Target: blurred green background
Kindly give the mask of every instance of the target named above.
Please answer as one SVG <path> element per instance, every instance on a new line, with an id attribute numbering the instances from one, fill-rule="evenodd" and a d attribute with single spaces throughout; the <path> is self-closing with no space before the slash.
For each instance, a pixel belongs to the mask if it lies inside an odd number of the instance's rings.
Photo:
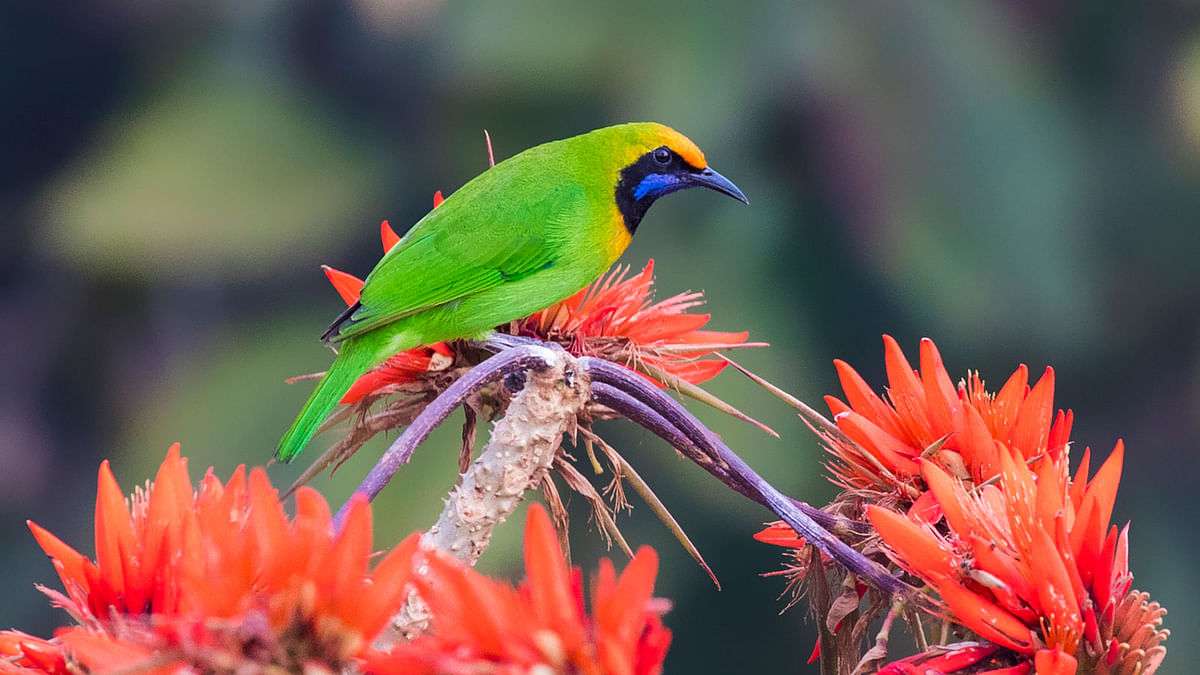
<path id="1" fill-rule="evenodd" d="M 914 357 L 920 336 L 935 338 L 954 378 L 976 368 L 996 386 L 1021 362 L 1058 371 L 1057 405 L 1076 411 L 1075 441 L 1106 455 L 1118 437 L 1130 447 L 1115 519 L 1132 519 L 1134 583 L 1168 605 L 1170 664 L 1200 661 L 1195 496 L 1200 428 L 1200 15 L 1192 2 L 796 3 L 442 3 L 434 0 L 323 2 L 104 2 L 6 2 L 0 8 L 0 528 L 5 578 L 0 623 L 45 635 L 63 619 L 32 586 L 58 581 L 23 524 L 30 517 L 89 554 L 96 465 L 109 457 L 126 490 L 148 478 L 171 442 L 181 441 L 196 477 L 211 463 L 224 478 L 237 463 L 264 464 L 309 387 L 282 383 L 287 376 L 323 369 L 331 358 L 316 338 L 343 306 L 318 269 L 322 262 L 363 275 L 379 257 L 378 222 L 406 227 L 428 210 L 434 189 L 450 191 L 486 167 L 481 130 L 490 130 L 499 159 L 536 143 L 631 119 L 663 121 L 690 135 L 753 202 L 748 208 L 708 192 L 671 197 L 651 211 L 624 260 L 635 266 L 656 257 L 660 297 L 690 288 L 706 290 L 715 330 L 747 330 L 773 347 L 742 355 L 744 363 L 812 403 L 837 390 L 831 359 L 848 359 L 877 387 L 883 382 L 881 333 L 894 334 Z M 757 576 L 779 567 L 779 552 L 749 538 L 769 516 L 629 424 L 611 423 L 603 431 L 654 484 L 714 567 L 724 587 L 719 593 L 644 507 L 620 519 L 631 542 L 653 544 L 665 558 L 658 591 L 675 601 L 669 672 L 803 671 L 814 634 L 800 607 L 780 615 L 782 582 Z M 781 431 L 780 441 L 707 410 L 696 409 L 749 462 L 790 494 L 821 504 L 834 493 L 818 469 L 819 447 L 788 409 L 730 372 L 709 387 Z M 435 437 L 379 500 L 378 535 L 385 545 L 432 522 L 454 477 L 457 430 Z M 378 443 L 319 486 L 339 504 L 367 470 Z M 576 498 L 576 560 L 591 570 L 603 548 Z M 515 569 L 519 528 L 513 524 L 481 563 L 493 573 Z M 272 466 L 274 482 L 286 486 L 300 467 Z"/>

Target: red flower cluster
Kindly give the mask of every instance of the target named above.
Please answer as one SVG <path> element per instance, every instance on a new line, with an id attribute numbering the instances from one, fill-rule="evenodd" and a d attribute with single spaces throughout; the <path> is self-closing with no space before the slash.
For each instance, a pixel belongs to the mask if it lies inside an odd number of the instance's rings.
<path id="1" fill-rule="evenodd" d="M 1059 456 L 1067 446 L 1073 419 L 1071 411 L 1053 411 L 1054 373 L 1050 367 L 1033 387 L 1029 386 L 1028 369 L 1022 364 L 995 395 L 987 392 L 977 373 L 954 386 L 933 341 L 924 338 L 920 346 L 920 370 L 914 370 L 894 339 L 885 335 L 885 363 L 889 382 L 886 399 L 876 393 L 850 365 L 840 360 L 834 361 L 847 401 L 828 395 L 826 401 L 845 440 L 835 438 L 830 450 L 836 459 L 830 469 L 844 487 L 896 489 L 911 495 L 919 474 L 918 458 L 927 457 L 958 477 L 981 483 L 997 474 L 1000 464 L 1000 445 L 1006 446 L 1027 460 L 1044 455 Z"/>
<path id="2" fill-rule="evenodd" d="M 698 292 L 681 293 L 656 303 L 652 302 L 653 270 L 654 263 L 651 259 L 639 274 L 626 278 L 629 268 L 618 266 L 583 290 L 519 323 L 520 332 L 563 343 L 571 353 L 580 356 L 602 356 L 622 362 L 637 370 L 639 363 L 693 384 L 702 383 L 716 376 L 729 362 L 722 360 L 703 360 L 704 355 L 744 344 L 749 334 L 700 330 L 712 317 L 708 314 L 691 314 L 688 310 L 703 304 L 703 294 Z"/>
<path id="3" fill-rule="evenodd" d="M 894 340 L 885 335 L 888 399 L 876 394 L 847 363 L 835 362 L 848 403 L 826 396 L 841 436 L 827 433 L 836 481 L 868 503 L 865 515 L 881 539 L 890 558 L 934 589 L 947 617 L 991 643 L 938 648 L 885 666 L 881 674 L 967 673 L 1071 675 L 1077 672 L 1140 675 L 1154 672 L 1165 655 L 1162 607 L 1130 589 L 1132 578 L 1128 564 L 1128 526 L 1120 530 L 1110 523 L 1124 455 L 1121 443 L 1089 481 L 1090 450 L 1073 479 L 1068 473 L 1071 411 L 1053 413 L 1053 370 L 1030 388 L 1026 368 L 1021 366 L 995 396 L 986 392 L 977 374 L 954 387 L 932 340 L 922 340 L 920 370 L 915 372 Z M 779 522 L 756 535 L 763 542 L 802 548 L 804 541 Z"/>
<path id="4" fill-rule="evenodd" d="M 92 561 L 37 525 L 30 526 L 60 575 L 65 592 L 42 589 L 76 621 L 46 640 L 15 631 L 0 632 L 0 672 L 54 673 L 101 672 L 373 672 L 456 673 L 471 672 L 622 673 L 648 675 L 659 673 L 671 637 L 658 618 L 668 605 L 651 597 L 657 569 L 655 552 L 644 548 L 619 578 L 608 561 L 603 561 L 593 593 L 593 614 L 583 611 L 580 571 L 567 569 L 547 514 L 539 507 L 531 508 L 526 537 L 527 581 L 518 591 L 486 578 L 438 551 L 419 552 L 419 534 L 412 535 L 373 564 L 371 507 L 363 498 L 353 502 L 339 532 L 334 531 L 326 501 L 308 487 L 296 492 L 296 515 L 289 519 L 262 469 L 238 469 L 225 485 L 209 471 L 194 491 L 177 445 L 170 450 L 155 480 L 126 501 L 106 462 L 101 465 L 96 512 L 96 559 Z M 377 644 L 382 630 L 415 589 L 433 612 L 434 633 L 387 649 Z"/>
<path id="5" fill-rule="evenodd" d="M 1077 672 L 1139 674 L 1154 673 L 1165 654 L 1166 631 L 1158 629 L 1164 610 L 1141 593 L 1129 591 L 1133 579 L 1128 566 L 1128 525 L 1119 531 L 1110 521 L 1124 454 L 1121 443 L 1089 481 L 1089 452 L 1073 480 L 1068 476 L 1066 456 L 1042 459 L 1031 467 L 1016 453 L 1000 445 L 1000 478 L 996 484 L 970 490 L 931 461 L 921 461 L 921 472 L 947 522 L 943 529 L 878 506 L 868 506 L 868 515 L 896 562 L 934 587 L 954 619 L 980 636 L 1022 658 L 1014 667 L 1034 667 L 1040 675 L 1071 675 Z M 912 671 L 897 666 L 894 673 L 927 672 L 927 663 Z"/>
<path id="6" fill-rule="evenodd" d="M 96 560 L 90 560 L 32 522 L 34 535 L 57 569 L 66 594 L 43 588 L 56 604 L 67 610 L 79 625 L 62 628 L 51 642 L 9 631 L 0 638 L 0 651 L 14 656 L 13 663 L 45 672 L 68 672 L 68 667 L 95 672 L 152 667 L 171 673 L 186 666 L 220 669 L 233 664 L 303 668 L 309 661 L 337 669 L 369 653 L 371 643 L 404 598 L 418 537 L 410 537 L 370 569 L 372 520 L 370 506 L 362 499 L 353 504 L 340 534 L 333 533 L 328 505 L 312 488 L 297 491 L 297 516 L 288 519 L 262 468 L 247 474 L 242 466 L 225 485 L 209 471 L 194 491 L 177 445 L 172 447 L 153 482 L 126 501 L 106 462 L 101 465 L 95 518 Z"/>

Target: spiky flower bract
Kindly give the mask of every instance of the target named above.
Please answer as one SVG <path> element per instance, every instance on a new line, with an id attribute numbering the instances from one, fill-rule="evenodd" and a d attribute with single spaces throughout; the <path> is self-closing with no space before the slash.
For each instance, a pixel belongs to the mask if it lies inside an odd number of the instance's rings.
<path id="1" fill-rule="evenodd" d="M 1132 591 L 1128 555 L 1129 524 L 1120 529 L 1110 523 L 1124 456 L 1123 446 L 1119 442 L 1110 457 L 1089 480 L 1089 452 L 1073 480 L 1069 475 L 1066 454 L 1041 460 L 1031 467 L 1018 452 L 999 445 L 999 481 L 974 490 L 931 461 L 923 460 L 919 468 L 945 518 L 945 525 L 914 520 L 883 507 L 868 506 L 868 515 L 892 557 L 904 568 L 928 583 L 945 605 L 947 617 L 1004 650 L 990 657 L 1028 665 L 1041 675 L 1070 675 L 1077 673 L 1141 675 L 1155 672 L 1165 655 L 1166 630 L 1161 629 L 1162 608 L 1143 593 Z"/>
<path id="2" fill-rule="evenodd" d="M 833 459 L 830 470 L 843 491 L 827 509 L 841 517 L 870 526 L 874 533 L 857 531 L 856 548 L 870 555 L 884 554 L 934 591 L 927 600 L 940 609 L 935 614 L 960 626 L 960 634 L 979 639 L 954 646 L 932 645 L 920 654 L 885 665 L 880 673 L 985 673 L 1063 675 L 1077 673 L 1142 674 L 1155 672 L 1165 653 L 1161 607 L 1130 587 L 1128 529 L 1110 524 L 1124 453 L 1122 444 L 1089 480 L 1090 450 L 1073 479 L 1068 472 L 1072 412 L 1053 409 L 1054 372 L 1051 368 L 1031 387 L 1026 366 L 1020 366 L 995 395 L 988 393 L 974 372 L 954 387 L 933 341 L 922 340 L 919 369 L 912 368 L 896 341 L 885 335 L 887 393 L 877 395 L 848 363 L 835 362 L 846 399 L 826 397 L 835 422 L 815 425 Z M 812 570 L 805 541 L 778 522 L 759 533 L 757 539 L 796 550 L 790 572 L 796 584 L 828 569 Z"/>
<path id="3" fill-rule="evenodd" d="M 51 642 L 10 632 L 0 637 L 0 649 L 17 656 L 16 664 L 46 672 L 102 672 L 125 669 L 198 670 L 300 670 L 312 666 L 335 670 L 348 667 L 371 652 L 371 644 L 406 596 L 417 536 L 411 537 L 373 564 L 371 507 L 364 499 L 356 499 L 339 534 L 333 531 L 329 507 L 315 490 L 304 488 L 296 493 L 296 516 L 289 518 L 261 467 L 248 473 L 240 466 L 224 484 L 209 470 L 194 489 L 177 445 L 172 447 L 153 481 L 126 499 L 105 460 L 100 467 L 95 521 L 96 555 L 93 561 L 34 523 L 29 526 L 61 577 L 64 592 L 42 589 L 76 621 L 60 629 Z"/>
<path id="4" fill-rule="evenodd" d="M 999 470 L 998 443 L 1020 453 L 1024 459 L 1061 454 L 1067 445 L 1073 420 L 1072 411 L 1054 411 L 1054 370 L 1048 367 L 1036 384 L 1030 387 L 1028 367 L 1020 365 L 995 395 L 987 392 L 978 373 L 972 373 L 954 386 L 936 346 L 930 339 L 921 340 L 919 369 L 913 369 L 896 340 L 884 335 L 887 382 L 886 395 L 878 395 L 846 361 L 834 360 L 846 401 L 830 395 L 825 398 L 838 428 L 845 435 L 828 446 L 834 458 L 830 468 L 839 483 L 846 487 L 893 490 L 911 497 L 921 492 L 918 460 L 924 456 L 959 477 L 981 483 L 995 476 Z"/>

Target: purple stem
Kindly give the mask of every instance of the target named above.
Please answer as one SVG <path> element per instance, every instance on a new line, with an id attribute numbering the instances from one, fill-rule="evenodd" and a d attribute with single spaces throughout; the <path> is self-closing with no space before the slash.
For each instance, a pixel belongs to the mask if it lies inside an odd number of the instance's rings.
<path id="1" fill-rule="evenodd" d="M 408 462 L 416 448 L 470 396 L 486 385 L 510 374 L 530 370 L 542 370 L 550 366 L 553 357 L 552 348 L 540 345 L 524 345 L 508 349 L 488 358 L 461 376 L 427 406 L 392 444 L 361 483 L 355 494 L 364 494 L 371 500 L 379 493 L 401 466 Z M 348 499 L 334 518 L 334 529 L 340 529 L 341 523 L 350 503 Z"/>
<path id="2" fill-rule="evenodd" d="M 714 464 L 704 452 L 674 425 L 657 412 L 618 388 L 602 382 L 593 382 L 591 386 L 592 399 L 619 412 L 625 417 L 651 431 L 694 461 L 707 469 L 716 477 L 747 498 L 769 507 L 767 500 L 748 482 L 728 472 L 726 467 Z M 819 525 L 828 530 L 860 536 L 868 535 L 870 531 L 866 525 L 824 511 L 799 500 L 791 499 L 794 505 Z"/>
<path id="3" fill-rule="evenodd" d="M 592 391 L 605 399 L 604 403 L 619 413 L 653 431 L 683 452 L 695 448 L 699 454 L 691 458 L 720 480 L 740 493 L 765 506 L 789 524 L 803 537 L 850 572 L 879 589 L 890 594 L 910 595 L 916 591 L 883 567 L 858 552 L 817 523 L 810 514 L 815 508 L 802 509 L 798 502 L 784 495 L 760 476 L 677 401 L 624 367 L 602 359 L 583 356 L 576 364 L 588 372 L 592 380 Z M 688 443 L 678 444 L 679 436 L 687 437 Z"/>

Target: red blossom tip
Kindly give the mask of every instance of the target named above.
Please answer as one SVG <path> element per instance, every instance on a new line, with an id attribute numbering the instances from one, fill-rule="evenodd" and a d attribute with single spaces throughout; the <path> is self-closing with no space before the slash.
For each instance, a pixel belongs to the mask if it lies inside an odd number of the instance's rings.
<path id="1" fill-rule="evenodd" d="M 385 254 L 389 252 L 401 239 L 392 228 L 387 220 L 383 220 L 380 227 L 381 233 L 381 238 L 383 249 Z"/>

